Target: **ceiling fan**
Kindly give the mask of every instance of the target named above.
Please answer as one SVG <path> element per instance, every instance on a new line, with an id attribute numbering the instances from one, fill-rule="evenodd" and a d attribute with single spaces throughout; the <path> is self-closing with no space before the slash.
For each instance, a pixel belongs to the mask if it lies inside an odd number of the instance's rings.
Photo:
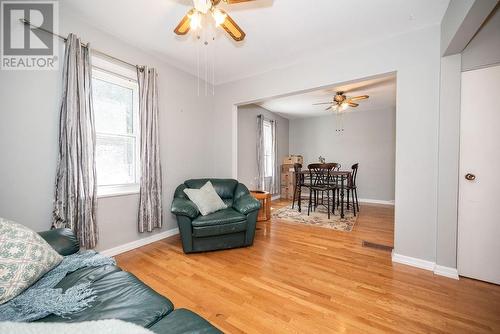
<path id="1" fill-rule="evenodd" d="M 224 10 L 217 7 L 222 1 L 228 5 L 239 3 L 248 2 L 254 0 L 193 0 L 194 6 L 182 19 L 174 30 L 177 35 L 185 35 L 191 30 L 195 30 L 201 27 L 202 20 L 204 16 L 208 16 L 208 13 L 213 18 L 216 26 L 220 26 L 236 41 L 241 41 L 245 38 L 246 34 Z"/>
<path id="2" fill-rule="evenodd" d="M 346 96 L 344 91 L 338 91 L 331 102 L 320 103 L 316 103 L 312 105 L 331 105 L 324 111 L 332 109 L 337 112 L 343 111 L 350 107 L 356 107 L 360 104 L 353 102 L 369 98 L 369 95 L 364 95 L 352 97 Z"/>

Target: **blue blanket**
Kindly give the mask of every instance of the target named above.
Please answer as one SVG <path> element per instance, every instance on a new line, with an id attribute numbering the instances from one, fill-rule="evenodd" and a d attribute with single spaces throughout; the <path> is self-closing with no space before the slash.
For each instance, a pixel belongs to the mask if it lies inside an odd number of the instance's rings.
<path id="1" fill-rule="evenodd" d="M 94 301 L 96 297 L 94 292 L 90 287 L 90 282 L 76 285 L 63 292 L 61 288 L 54 288 L 67 274 L 83 267 L 93 267 L 116 264 L 114 259 L 104 256 L 93 251 L 83 251 L 65 257 L 58 266 L 48 272 L 34 284 L 19 295 L 4 304 L 0 305 L 0 321 L 32 321 L 43 318 L 51 314 L 55 314 L 59 316 L 64 317 L 72 313 L 80 311 L 90 306 L 90 303 Z"/>

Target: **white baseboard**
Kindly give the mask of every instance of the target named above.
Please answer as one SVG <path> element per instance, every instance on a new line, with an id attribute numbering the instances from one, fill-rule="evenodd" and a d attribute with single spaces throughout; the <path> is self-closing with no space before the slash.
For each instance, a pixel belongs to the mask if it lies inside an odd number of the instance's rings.
<path id="1" fill-rule="evenodd" d="M 395 204 L 394 200 L 384 200 L 368 199 L 364 199 L 360 198 L 359 201 L 360 203 L 364 203 L 377 204 L 390 205 L 394 206 Z"/>
<path id="2" fill-rule="evenodd" d="M 399 254 L 393 252 L 392 255 L 392 261 L 395 262 L 415 267 L 422 269 L 433 271 L 435 266 L 435 263 L 430 261 L 420 259 L 407 256 Z"/>
<path id="3" fill-rule="evenodd" d="M 272 202 L 273 201 L 281 198 L 281 195 L 279 194 L 277 195 L 275 195 L 271 197 Z"/>
<path id="4" fill-rule="evenodd" d="M 433 271 L 437 275 L 459 280 L 458 272 L 456 268 L 447 267 L 438 265 L 434 262 L 407 256 L 399 254 L 392 252 L 392 261 L 394 262 L 411 266 L 426 270 Z"/>
<path id="5" fill-rule="evenodd" d="M 100 251 L 101 254 L 112 257 L 125 252 L 141 247 L 154 242 L 158 241 L 171 236 L 178 234 L 179 232 L 178 228 L 174 228 L 160 233 L 158 233 L 148 237 L 139 239 L 125 244 L 108 249 Z"/>
<path id="6" fill-rule="evenodd" d="M 447 267 L 439 265 L 436 264 L 435 268 L 434 269 L 434 273 L 437 275 L 443 276 L 458 280 L 459 279 L 458 270 L 455 268 Z"/>

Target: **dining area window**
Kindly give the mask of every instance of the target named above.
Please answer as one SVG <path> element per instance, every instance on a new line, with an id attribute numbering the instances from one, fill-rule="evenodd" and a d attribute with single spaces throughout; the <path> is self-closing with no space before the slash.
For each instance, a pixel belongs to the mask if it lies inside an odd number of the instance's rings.
<path id="1" fill-rule="evenodd" d="M 273 176 L 273 171 L 275 167 L 274 165 L 273 150 L 273 142 L 272 123 L 268 120 L 264 120 L 263 132 L 264 140 L 264 151 L 265 177 L 268 178 Z"/>

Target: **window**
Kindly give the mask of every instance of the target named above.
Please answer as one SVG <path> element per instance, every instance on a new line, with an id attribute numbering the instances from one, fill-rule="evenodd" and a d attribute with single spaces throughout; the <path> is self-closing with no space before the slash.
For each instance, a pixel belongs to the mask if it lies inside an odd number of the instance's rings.
<path id="1" fill-rule="evenodd" d="M 265 173 L 265 177 L 272 177 L 274 167 L 273 150 L 272 125 L 270 120 L 264 120 L 264 126 L 263 130 L 264 140 L 264 155 Z"/>
<path id="2" fill-rule="evenodd" d="M 137 80 L 132 79 L 135 72 L 130 72 L 130 78 L 125 75 L 116 69 L 117 65 L 100 60 L 94 61 L 94 57 L 93 61 L 98 63 L 93 68 L 92 79 L 93 103 L 95 118 L 96 140 L 96 173 L 98 188 L 98 195 L 103 196 L 137 192 L 139 188 L 139 179 L 140 175 L 138 159 L 139 154 L 138 107 L 138 85 Z"/>

